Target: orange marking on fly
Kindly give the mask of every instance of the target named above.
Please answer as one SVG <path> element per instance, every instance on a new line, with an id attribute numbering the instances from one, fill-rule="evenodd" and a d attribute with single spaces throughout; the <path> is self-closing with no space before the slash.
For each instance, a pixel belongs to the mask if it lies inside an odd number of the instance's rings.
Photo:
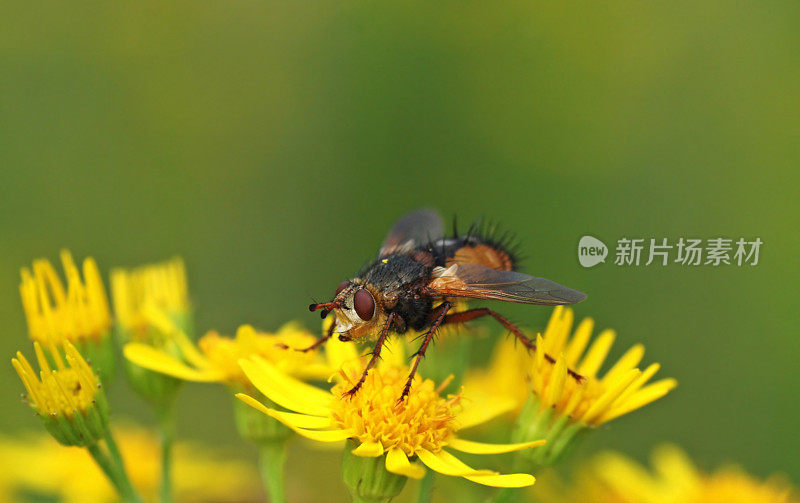
<path id="1" fill-rule="evenodd" d="M 487 267 L 491 269 L 509 271 L 513 269 L 513 263 L 511 257 L 504 251 L 485 244 L 478 244 L 476 245 L 467 245 L 460 248 L 456 251 L 453 257 L 446 262 L 447 267 L 454 264 L 475 264 Z"/>

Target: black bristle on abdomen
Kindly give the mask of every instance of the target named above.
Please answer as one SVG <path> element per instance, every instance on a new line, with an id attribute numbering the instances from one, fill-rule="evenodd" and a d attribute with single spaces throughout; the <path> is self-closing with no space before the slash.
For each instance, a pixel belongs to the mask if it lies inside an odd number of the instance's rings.
<path id="1" fill-rule="evenodd" d="M 436 265 L 442 267 L 446 266 L 447 261 L 452 258 L 459 249 L 465 246 L 475 246 L 481 244 L 500 250 L 507 255 L 512 264 L 512 270 L 518 270 L 521 257 L 518 251 L 519 245 L 517 238 L 512 232 L 503 229 L 495 222 L 477 221 L 471 224 L 465 235 L 458 235 L 457 218 L 453 218 L 453 236 L 439 239 L 430 243 L 424 248 L 434 256 Z"/>

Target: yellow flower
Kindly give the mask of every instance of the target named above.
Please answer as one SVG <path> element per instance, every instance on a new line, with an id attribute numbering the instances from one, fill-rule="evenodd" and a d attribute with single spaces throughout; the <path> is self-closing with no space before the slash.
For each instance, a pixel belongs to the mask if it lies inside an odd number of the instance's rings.
<path id="1" fill-rule="evenodd" d="M 48 430 L 60 442 L 66 445 L 90 446 L 96 443 L 107 432 L 108 418 L 108 406 L 97 377 L 87 363 L 70 342 L 64 342 L 65 359 L 53 346 L 49 351 L 56 368 L 52 369 L 47 357 L 38 342 L 33 342 L 40 369 L 39 377 L 22 353 L 18 352 L 12 363 L 26 389 L 30 406 L 38 413 Z"/>
<path id="2" fill-rule="evenodd" d="M 22 268 L 20 292 L 30 337 L 46 347 L 61 347 L 64 341 L 69 341 L 90 361 L 104 383 L 109 383 L 114 374 L 115 362 L 113 342 L 110 336 L 111 319 L 106 294 L 96 262 L 91 258 L 86 258 L 82 264 L 83 279 L 69 252 L 62 249 L 61 256 L 66 278 L 66 288 L 49 261 L 42 259 L 34 261 L 32 269 Z"/>
<path id="3" fill-rule="evenodd" d="M 111 271 L 111 287 L 117 323 L 135 339 L 140 340 L 147 337 L 148 321 L 143 311 L 144 306 L 151 306 L 165 312 L 170 316 L 179 321 L 184 332 L 188 328 L 182 324 L 189 315 L 190 307 L 184 262 L 181 258 L 176 257 L 166 262 L 142 266 L 131 270 L 115 269 Z"/>
<path id="4" fill-rule="evenodd" d="M 601 453 L 579 470 L 575 482 L 568 487 L 556 478 L 544 477 L 542 483 L 537 492 L 538 498 L 545 503 L 565 502 L 654 503 L 780 503 L 798 502 L 797 495 L 788 483 L 776 476 L 764 481 L 755 478 L 738 468 L 729 466 L 710 474 L 699 471 L 685 453 L 676 446 L 664 445 L 654 452 L 651 471 L 621 454 L 611 452 Z"/>
<path id="5" fill-rule="evenodd" d="M 84 449 L 65 449 L 48 437 L 29 433 L 10 437 L 0 436 L 0 495 L 7 496 L 1 501 L 17 501 L 12 495 L 24 494 L 39 495 L 45 502 L 55 498 L 64 503 L 110 503 L 119 501 L 119 496 Z M 177 501 L 190 502 L 216 501 L 221 503 L 250 502 L 262 499 L 258 475 L 249 462 L 226 457 L 223 452 L 193 443 L 179 442 L 175 446 L 174 492 Z M 154 434 L 129 423 L 113 430 L 125 458 L 125 464 L 133 483 L 142 493 L 146 501 L 157 501 L 160 465 L 152 461 L 159 458 L 159 443 Z"/>
<path id="6" fill-rule="evenodd" d="M 187 381 L 206 382 L 215 382 L 247 388 L 253 388 L 238 364 L 240 359 L 257 355 L 273 363 L 283 371 L 302 378 L 325 378 L 333 371 L 331 367 L 321 363 L 317 352 L 303 353 L 292 349 L 310 346 L 317 338 L 294 322 L 286 324 L 275 333 L 258 332 L 251 325 L 243 325 L 238 328 L 235 338 L 224 337 L 213 331 L 206 333 L 195 346 L 178 326 L 162 312 L 147 307 L 144 311 L 149 322 L 156 326 L 176 344 L 185 362 L 166 351 L 147 344 L 132 342 L 125 345 L 124 352 L 127 359 L 144 368 Z"/>
<path id="7" fill-rule="evenodd" d="M 328 392 L 301 382 L 287 375 L 263 358 L 256 357 L 241 361 L 242 369 L 258 390 L 275 403 L 293 412 L 284 412 L 268 407 L 246 394 L 237 394 L 238 398 L 258 410 L 280 421 L 300 435 L 319 442 L 336 442 L 355 438 L 359 444 L 351 453 L 357 456 L 371 458 L 385 457 L 385 467 L 388 472 L 412 478 L 421 478 L 425 469 L 408 458 L 416 458 L 434 471 L 453 476 L 459 476 L 484 485 L 502 487 L 522 487 L 534 484 L 535 478 L 526 474 L 501 475 L 495 472 L 473 469 L 448 452 L 445 448 L 477 454 L 503 453 L 541 445 L 541 440 L 514 444 L 488 444 L 464 440 L 457 435 L 457 431 L 485 421 L 507 410 L 512 404 L 507 401 L 498 401 L 465 407 L 461 395 L 441 397 L 433 382 L 416 376 L 410 393 L 404 401 L 397 400 L 405 383 L 407 368 L 384 364 L 371 370 L 359 392 L 351 397 L 343 397 L 343 393 L 354 385 L 360 376 L 362 363 L 358 360 L 340 370 L 341 381 Z"/>
<path id="8" fill-rule="evenodd" d="M 528 386 L 519 386 L 528 396 L 518 418 L 512 437 L 513 441 L 520 442 L 543 437 L 548 441 L 546 448 L 520 453 L 518 457 L 525 459 L 529 467 L 549 465 L 559 458 L 578 433 L 589 427 L 595 427 L 639 408 L 662 397 L 677 385 L 677 380 L 670 378 L 648 383 L 661 366 L 655 362 L 642 371 L 637 367 L 644 354 L 644 347 L 640 344 L 633 346 L 600 377 L 599 372 L 615 338 L 614 330 L 605 330 L 589 345 L 594 321 L 590 318 L 584 319 L 572 334 L 573 310 L 560 306 L 555 308 L 544 334 L 536 337 L 537 350 L 533 354 L 525 355 L 525 348 L 516 350 L 502 343 L 492 365 L 495 376 L 472 377 L 465 384 L 466 390 L 473 386 L 480 390 L 495 379 L 495 393 L 506 393 L 518 403 L 525 399 L 521 392 L 508 384 L 528 382 Z M 569 371 L 574 371 L 585 377 L 580 382 Z M 555 362 L 548 361 L 546 355 L 555 358 Z"/>
<path id="9" fill-rule="evenodd" d="M 179 326 L 183 333 L 192 333 L 192 319 L 187 290 L 186 272 L 182 259 L 176 257 L 166 262 L 142 266 L 131 270 L 115 269 L 111 271 L 111 283 L 116 321 L 116 329 L 119 339 L 123 341 L 136 341 L 146 343 L 175 356 L 180 356 L 180 351 L 170 336 L 152 324 L 146 314 L 148 310 L 155 310 L 163 314 Z M 162 411 L 166 410 L 173 401 L 181 383 L 179 380 L 143 369 L 126 361 L 125 368 L 129 382 L 140 395 Z"/>
<path id="10" fill-rule="evenodd" d="M 69 252 L 62 249 L 61 257 L 67 280 L 66 288 L 49 261 L 42 259 L 34 261 L 32 270 L 22 267 L 21 276 L 20 293 L 31 339 L 44 344 L 59 344 L 64 340 L 76 343 L 91 340 L 97 341 L 107 335 L 111 324 L 110 314 L 106 295 L 97 265 L 91 257 L 85 259 L 83 263 L 83 280 Z"/>
<path id="11" fill-rule="evenodd" d="M 570 331 L 573 321 L 572 309 L 559 306 L 554 311 L 543 337 L 537 337 L 537 349 L 531 369 L 531 381 L 533 392 L 540 399 L 542 407 L 554 407 L 558 413 L 569 416 L 572 421 L 597 426 L 637 409 L 662 397 L 677 385 L 677 380 L 670 378 L 647 384 L 661 366 L 655 362 L 642 371 L 637 367 L 644 354 L 644 348 L 640 343 L 632 347 L 600 378 L 598 373 L 615 339 L 615 332 L 609 329 L 602 331 L 586 352 L 593 326 L 592 318 L 584 319 L 570 338 Z M 587 378 L 582 385 L 566 374 L 570 367 Z M 545 353 L 555 356 L 557 360 L 554 365 L 544 360 Z"/>

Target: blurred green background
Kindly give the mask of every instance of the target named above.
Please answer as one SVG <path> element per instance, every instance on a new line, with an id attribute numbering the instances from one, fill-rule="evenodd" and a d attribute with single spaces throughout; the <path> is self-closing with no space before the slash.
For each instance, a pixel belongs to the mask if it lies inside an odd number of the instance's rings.
<path id="1" fill-rule="evenodd" d="M 181 254 L 186 259 L 198 328 L 231 332 L 244 321 L 269 330 L 292 318 L 318 328 L 318 318 L 305 310 L 312 296 L 322 299 L 373 254 L 395 217 L 423 204 L 466 222 L 482 214 L 498 219 L 522 239 L 526 270 L 585 291 L 590 297 L 575 310 L 620 333 L 612 357 L 639 340 L 647 346 L 646 362 L 662 362 L 661 376 L 676 376 L 681 386 L 663 401 L 614 422 L 583 444 L 582 454 L 610 445 L 641 459 L 662 439 L 680 443 L 706 468 L 731 459 L 762 476 L 778 470 L 800 479 L 798 336 L 798 196 L 800 149 L 800 3 L 760 2 L 749 5 L 718 2 L 616 4 L 616 10 L 595 3 L 507 2 L 154 2 L 3 2 L 0 6 L 0 242 L 0 356 L 30 349 L 18 294 L 19 268 L 40 255 L 55 259 L 63 246 L 79 257 L 94 255 L 104 271 Z M 587 270 L 576 262 L 577 240 L 590 233 L 612 245 L 620 237 L 760 237 L 764 242 L 757 267 L 617 267 L 612 261 Z M 236 438 L 224 389 L 193 384 L 180 395 L 180 426 L 183 436 L 230 444 L 250 457 L 250 449 Z M 35 416 L 20 403 L 21 386 L 9 364 L 0 366 L 1 431 L 40 428 Z M 112 400 L 115 413 L 148 419 L 147 410 L 117 382 Z M 320 485 L 302 490 L 339 491 L 337 452 L 321 457 Z M 529 326 L 543 325 L 550 309 L 503 305 L 503 312 Z M 289 470 L 301 469 L 303 453 L 293 452 Z"/>

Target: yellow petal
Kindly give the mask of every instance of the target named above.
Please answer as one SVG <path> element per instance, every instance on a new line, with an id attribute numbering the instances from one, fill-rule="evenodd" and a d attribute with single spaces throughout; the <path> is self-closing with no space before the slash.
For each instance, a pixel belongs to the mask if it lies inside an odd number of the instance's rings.
<path id="1" fill-rule="evenodd" d="M 285 424 L 290 424 L 298 428 L 323 429 L 334 427 L 329 418 L 289 412 L 278 411 L 274 409 L 271 409 L 269 414 Z"/>
<path id="2" fill-rule="evenodd" d="M 311 363 L 300 367 L 301 368 L 292 369 L 292 375 L 302 379 L 313 380 L 326 380 L 334 370 L 332 366 L 320 363 Z"/>
<path id="3" fill-rule="evenodd" d="M 197 367 L 202 368 L 208 367 L 209 363 L 208 359 L 203 355 L 186 335 L 169 317 L 165 312 L 159 309 L 151 303 L 146 303 L 142 308 L 141 312 L 148 322 L 165 334 L 170 335 L 180 349 L 182 354 L 189 362 Z"/>
<path id="4" fill-rule="evenodd" d="M 336 429 L 330 430 L 311 430 L 297 427 L 292 423 L 297 421 L 296 417 L 287 416 L 265 406 L 258 401 L 247 395 L 242 393 L 234 395 L 244 402 L 262 412 L 276 419 L 300 435 L 310 439 L 322 442 L 336 442 L 344 440 L 348 438 L 353 434 L 347 430 Z"/>
<path id="5" fill-rule="evenodd" d="M 645 351 L 643 344 L 636 344 L 627 351 L 614 365 L 605 375 L 601 381 L 602 383 L 606 384 L 610 383 L 626 372 L 630 369 L 635 367 L 641 360 Z"/>
<path id="6" fill-rule="evenodd" d="M 425 469 L 418 465 L 410 463 L 405 453 L 400 448 L 394 448 L 388 451 L 385 464 L 387 471 L 397 474 L 416 479 L 421 479 L 425 474 Z"/>
<path id="7" fill-rule="evenodd" d="M 516 405 L 516 401 L 509 397 L 502 397 L 488 401 L 475 402 L 466 406 L 456 417 L 456 419 L 461 428 L 468 428 L 488 421 L 500 415 L 513 409 Z"/>
<path id="8" fill-rule="evenodd" d="M 545 407 L 549 407 L 559 402 L 562 394 L 567 376 L 567 363 L 563 354 L 558 357 L 551 374 L 551 378 L 543 397 L 543 404 Z"/>
<path id="9" fill-rule="evenodd" d="M 416 453 L 420 460 L 427 466 L 435 471 L 446 475 L 455 476 L 478 475 L 490 475 L 498 473 L 488 470 L 475 470 L 443 450 L 436 453 L 426 450 L 421 450 Z"/>
<path id="10" fill-rule="evenodd" d="M 573 367 L 577 364 L 578 360 L 588 344 L 594 324 L 593 319 L 588 317 L 583 319 L 575 331 L 564 353 L 569 366 Z"/>
<path id="11" fill-rule="evenodd" d="M 172 356 L 151 346 L 140 343 L 129 343 L 125 345 L 123 352 L 126 358 L 132 362 L 147 369 L 184 380 L 200 382 L 218 382 L 222 381 L 224 376 L 221 372 L 211 369 L 198 370 L 188 366 L 183 362 Z"/>
<path id="12" fill-rule="evenodd" d="M 270 409 L 263 404 L 259 401 L 252 397 L 246 394 L 242 393 L 236 393 L 235 397 L 239 399 L 243 402 L 252 407 L 267 415 L 270 415 Z"/>
<path id="13" fill-rule="evenodd" d="M 271 363 L 259 356 L 254 356 L 252 359 L 270 379 L 273 383 L 289 393 L 298 394 L 310 403 L 326 406 L 330 403 L 332 396 L 330 392 L 322 390 L 316 387 L 301 381 L 281 371 Z"/>
<path id="14" fill-rule="evenodd" d="M 608 329 L 601 332 L 588 351 L 581 364 L 578 369 L 578 373 L 588 377 L 594 377 L 600 368 L 608 353 L 615 338 L 615 331 Z"/>
<path id="15" fill-rule="evenodd" d="M 264 395 L 277 404 L 287 409 L 306 414 L 327 417 L 329 410 L 325 407 L 321 405 L 307 401 L 301 391 L 299 394 L 285 391 L 284 389 L 276 385 L 271 375 L 266 372 L 262 366 L 257 364 L 253 361 L 244 359 L 239 361 L 240 366 L 248 378 Z"/>
<path id="16" fill-rule="evenodd" d="M 597 400 L 582 416 L 580 420 L 586 423 L 591 423 L 599 416 L 605 412 L 614 400 L 621 395 L 624 391 L 642 372 L 637 369 L 630 369 L 625 375 L 619 378 L 619 380 L 606 390 L 603 393 Z"/>
<path id="17" fill-rule="evenodd" d="M 649 385 L 636 392 L 627 400 L 609 411 L 603 418 L 606 422 L 642 407 L 662 397 L 677 386 L 677 380 L 671 378 L 667 378 Z"/>
<path id="18" fill-rule="evenodd" d="M 682 487 L 698 487 L 701 483 L 702 475 L 695 466 L 687 454 L 675 445 L 665 444 L 657 447 L 652 454 L 652 464 L 656 472 L 662 480 L 667 480 L 674 481 Z"/>
<path id="19" fill-rule="evenodd" d="M 571 329 L 574 317 L 574 312 L 569 308 L 562 308 L 558 313 L 554 310 L 553 314 L 544 333 L 544 344 L 538 347 L 548 354 L 561 354 L 564 350 L 564 346 Z"/>
<path id="20" fill-rule="evenodd" d="M 503 475 L 464 476 L 465 479 L 484 485 L 494 487 L 517 488 L 530 486 L 534 484 L 536 480 L 532 475 L 526 474 L 506 474 Z"/>
<path id="21" fill-rule="evenodd" d="M 378 457 L 384 454 L 384 449 L 381 443 L 368 441 L 362 443 L 357 447 L 351 451 L 355 455 L 363 457 Z"/>
<path id="22" fill-rule="evenodd" d="M 505 453 L 538 446 L 545 444 L 545 440 L 539 440 L 521 443 L 507 444 L 491 444 L 471 441 L 455 438 L 449 441 L 449 447 L 462 452 L 477 454 L 496 454 Z"/>
<path id="23" fill-rule="evenodd" d="M 660 368 L 660 364 L 656 363 L 653 363 L 644 370 L 625 390 L 609 407 L 600 417 L 598 421 L 600 423 L 606 423 L 617 408 L 626 404 L 630 398 L 646 384 Z"/>

